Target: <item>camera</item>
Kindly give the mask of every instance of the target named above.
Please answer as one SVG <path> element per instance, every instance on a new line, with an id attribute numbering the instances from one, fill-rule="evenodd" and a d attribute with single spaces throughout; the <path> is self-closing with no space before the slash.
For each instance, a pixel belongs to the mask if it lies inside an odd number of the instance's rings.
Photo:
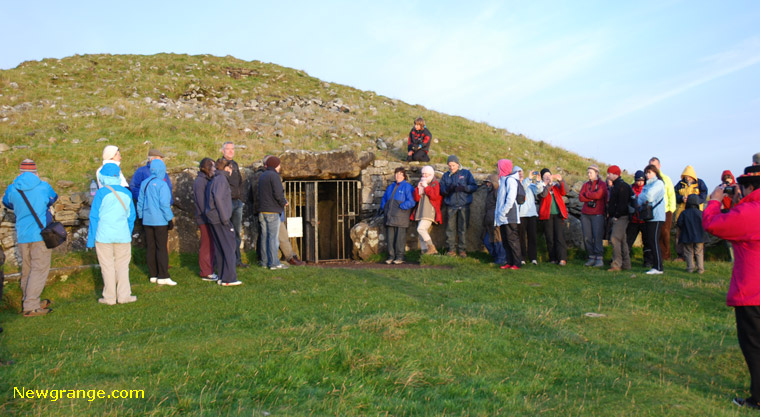
<path id="1" fill-rule="evenodd" d="M 588 207 L 591 208 L 595 208 L 596 206 L 596 200 L 592 200 L 592 201 L 587 202 Z"/>
<path id="2" fill-rule="evenodd" d="M 734 195 L 736 192 L 736 185 L 729 184 L 728 182 L 724 182 L 723 193 L 729 195 Z"/>

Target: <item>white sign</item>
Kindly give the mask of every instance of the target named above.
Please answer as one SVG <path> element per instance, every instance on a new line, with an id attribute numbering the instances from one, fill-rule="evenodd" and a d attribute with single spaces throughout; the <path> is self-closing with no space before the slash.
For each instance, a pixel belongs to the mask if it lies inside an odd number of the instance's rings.
<path id="1" fill-rule="evenodd" d="M 303 237 L 303 217 L 289 217 L 285 220 L 287 220 L 288 237 L 292 238 L 299 237 Z"/>

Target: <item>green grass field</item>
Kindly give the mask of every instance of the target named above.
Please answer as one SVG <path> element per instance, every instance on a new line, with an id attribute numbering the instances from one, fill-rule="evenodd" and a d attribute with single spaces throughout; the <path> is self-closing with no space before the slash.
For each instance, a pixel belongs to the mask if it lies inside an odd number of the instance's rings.
<path id="1" fill-rule="evenodd" d="M 255 267 L 240 271 L 244 286 L 223 288 L 197 279 L 197 256 L 173 254 L 171 273 L 178 287 L 160 287 L 147 283 L 142 254 L 135 249 L 131 274 L 136 303 L 109 307 L 97 303 L 101 284 L 98 270 L 86 270 L 48 286 L 44 295 L 54 300 L 55 312 L 45 317 L 23 318 L 17 312 L 20 293 L 17 282 L 7 284 L 4 310 L 0 314 L 5 333 L 0 338 L 0 357 L 17 361 L 15 365 L 0 367 L 0 416 L 284 416 L 321 415 L 592 416 L 727 416 L 749 414 L 729 403 L 734 396 L 745 396 L 750 382 L 736 339 L 733 311 L 724 304 L 732 264 L 710 261 L 704 275 L 686 274 L 683 264 L 666 263 L 666 275 L 647 277 L 640 265 L 631 272 L 614 274 L 582 267 L 580 258 L 564 268 L 548 264 L 502 272 L 477 253 L 467 259 L 423 256 L 422 264 L 453 268 L 397 269 L 341 269 L 304 267 L 274 272 Z M 13 389 L 144 390 L 144 399 L 21 399 Z M 605 317 L 587 317 L 585 313 L 600 313 Z"/>

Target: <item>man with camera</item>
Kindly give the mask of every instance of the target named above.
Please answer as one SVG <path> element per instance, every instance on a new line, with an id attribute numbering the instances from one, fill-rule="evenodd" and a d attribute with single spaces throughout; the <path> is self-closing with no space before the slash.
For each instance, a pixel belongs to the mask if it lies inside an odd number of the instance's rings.
<path id="1" fill-rule="evenodd" d="M 713 192 L 703 214 L 703 226 L 706 231 L 733 244 L 735 259 L 729 289 L 727 295 L 727 305 L 735 307 L 738 341 L 750 373 L 751 381 L 749 398 L 736 398 L 732 401 L 739 406 L 756 409 L 760 409 L 758 402 L 760 398 L 760 271 L 760 210 L 760 166 L 748 166 L 737 180 L 743 197 L 736 205 L 726 212 L 721 212 L 721 202 L 725 194 L 726 184 L 721 184 Z"/>

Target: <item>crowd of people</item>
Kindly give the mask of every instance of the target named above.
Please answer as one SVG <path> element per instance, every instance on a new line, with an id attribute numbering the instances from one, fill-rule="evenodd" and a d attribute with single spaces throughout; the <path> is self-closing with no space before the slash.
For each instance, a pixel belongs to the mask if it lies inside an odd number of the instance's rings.
<path id="1" fill-rule="evenodd" d="M 103 163 L 95 173 L 97 188 L 94 193 L 89 215 L 88 248 L 95 248 L 104 284 L 100 303 L 109 305 L 129 303 L 138 299 L 132 294 L 128 270 L 132 255 L 132 237 L 136 222 L 141 222 L 146 242 L 146 260 L 150 284 L 177 286 L 169 273 L 168 235 L 174 226 L 173 201 L 173 185 L 168 175 L 163 153 L 155 148 L 149 151 L 146 165 L 138 168 L 128 183 L 121 168 L 121 155 L 118 147 L 110 145 L 103 149 Z M 216 160 L 204 157 L 200 162 L 198 175 L 194 182 L 192 195 L 195 208 L 195 219 L 200 235 L 199 264 L 200 278 L 225 286 L 235 286 L 243 284 L 237 277 L 237 269 L 250 266 L 242 262 L 240 251 L 244 182 L 236 161 L 234 143 L 228 142 L 222 146 L 222 156 Z M 40 298 L 50 270 L 51 252 L 42 238 L 42 229 L 53 220 L 49 209 L 59 198 L 51 186 L 38 176 L 36 163 L 28 158 L 20 164 L 20 173 L 4 192 L 3 204 L 15 212 L 18 247 L 21 257 L 22 310 L 25 317 L 41 316 L 51 312 L 51 300 Z M 286 261 L 297 266 L 305 264 L 293 253 L 284 224 L 284 209 L 287 204 L 280 175 L 280 160 L 275 156 L 267 156 L 257 182 L 251 187 L 256 191 L 254 215 L 258 216 L 260 233 L 259 252 L 260 266 L 275 270 L 287 268 L 279 259 L 279 250 L 283 253 Z"/>

